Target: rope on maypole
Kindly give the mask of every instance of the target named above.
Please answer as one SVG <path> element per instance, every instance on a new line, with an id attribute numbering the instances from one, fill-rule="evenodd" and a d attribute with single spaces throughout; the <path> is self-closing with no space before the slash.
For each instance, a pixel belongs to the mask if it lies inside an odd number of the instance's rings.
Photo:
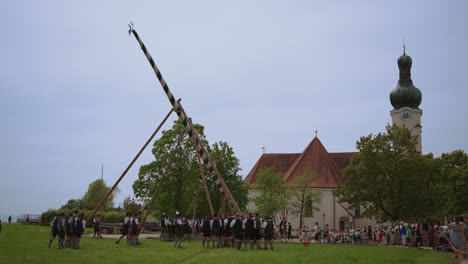
<path id="1" fill-rule="evenodd" d="M 176 101 L 167 84 L 156 64 L 138 34 L 133 27 L 133 23 L 130 21 L 129 28 L 129 35 L 133 34 L 138 42 L 142 50 L 150 64 L 174 110 L 181 119 L 186 132 L 194 143 L 197 152 L 200 156 L 204 164 L 208 165 L 208 171 L 210 175 L 214 180 L 219 190 L 222 194 L 226 193 L 233 209 L 240 214 L 240 210 L 231 193 L 224 182 L 208 152 L 202 142 L 198 134 L 193 127 L 188 117 L 183 110 L 181 104 Z"/>

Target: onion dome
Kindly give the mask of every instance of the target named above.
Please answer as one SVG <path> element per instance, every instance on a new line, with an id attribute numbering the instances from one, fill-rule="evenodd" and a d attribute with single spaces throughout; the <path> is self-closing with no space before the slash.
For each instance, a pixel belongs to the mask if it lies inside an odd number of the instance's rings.
<path id="1" fill-rule="evenodd" d="M 422 94 L 420 90 L 414 86 L 411 77 L 411 72 L 412 60 L 410 56 L 406 55 L 405 51 L 404 49 L 404 54 L 399 57 L 397 61 L 400 73 L 400 77 L 397 86 L 391 91 L 390 96 L 390 100 L 392 105 L 395 109 L 399 109 L 403 107 L 409 107 L 415 109 L 419 109 L 422 99 Z"/>

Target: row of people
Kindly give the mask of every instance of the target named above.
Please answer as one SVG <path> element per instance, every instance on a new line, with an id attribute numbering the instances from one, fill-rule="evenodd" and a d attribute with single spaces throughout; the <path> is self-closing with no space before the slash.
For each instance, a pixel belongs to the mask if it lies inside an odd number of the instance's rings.
<path id="1" fill-rule="evenodd" d="M 70 248 L 77 249 L 80 247 L 80 241 L 86 225 L 86 221 L 83 214 L 81 214 L 76 210 L 68 216 L 63 213 L 58 214 L 53 217 L 50 223 L 51 228 L 51 232 L 49 236 L 49 243 L 48 247 L 50 248 L 52 244 L 54 239 L 58 236 L 58 249 L 66 248 Z"/>
<path id="2" fill-rule="evenodd" d="M 244 216 L 236 215 L 230 215 L 207 217 L 196 219 L 176 214 L 175 220 L 172 221 L 164 214 L 161 220 L 161 241 L 169 241 L 174 238 L 176 247 L 179 247 L 182 240 L 186 239 L 190 241 L 191 237 L 201 238 L 203 247 L 210 247 L 210 241 L 213 248 L 226 247 L 234 246 L 239 250 L 244 243 L 246 249 L 249 243 L 251 249 L 261 249 L 260 242 L 261 237 L 265 239 L 264 246 L 265 250 L 268 243 L 273 251 L 273 239 L 275 232 L 275 225 L 271 217 L 265 217 L 265 219 L 261 219 L 258 214 L 253 215 L 249 214 Z"/>

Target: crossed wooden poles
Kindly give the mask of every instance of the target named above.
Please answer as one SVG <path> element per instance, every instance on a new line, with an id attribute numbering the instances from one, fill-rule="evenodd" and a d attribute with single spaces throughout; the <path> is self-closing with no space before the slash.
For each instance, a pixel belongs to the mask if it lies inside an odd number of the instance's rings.
<path id="1" fill-rule="evenodd" d="M 207 165 L 209 174 L 216 184 L 223 197 L 223 203 L 220 212 L 224 212 L 225 203 L 227 200 L 233 212 L 240 213 L 238 205 L 225 183 L 209 153 L 201 140 L 200 136 L 194 128 L 191 120 L 186 113 L 180 102 L 180 99 L 176 101 L 167 84 L 150 54 L 134 29 L 132 22 L 128 25 L 130 26 L 129 34 L 133 33 L 135 37 L 153 69 L 172 106 L 172 108 L 154 132 L 127 167 L 113 186 L 109 190 L 105 197 L 100 201 L 87 220 L 89 222 L 111 194 L 132 166 L 166 121 L 171 114 L 175 111 L 178 116 L 182 121 L 184 129 L 178 137 L 177 144 L 165 169 L 164 173 L 161 177 L 159 183 L 155 188 L 155 192 L 145 213 L 140 224 L 140 228 L 144 223 L 150 210 L 151 209 L 158 194 L 160 188 L 169 170 L 176 152 L 180 144 L 181 139 L 186 132 L 190 137 L 195 147 L 200 170 L 202 175 L 202 182 L 198 190 L 194 195 L 192 202 L 187 212 L 188 212 L 194 207 L 200 191 L 203 187 L 205 190 L 210 209 L 211 215 L 214 214 L 213 208 L 207 186 L 203 167 L 202 163 Z"/>

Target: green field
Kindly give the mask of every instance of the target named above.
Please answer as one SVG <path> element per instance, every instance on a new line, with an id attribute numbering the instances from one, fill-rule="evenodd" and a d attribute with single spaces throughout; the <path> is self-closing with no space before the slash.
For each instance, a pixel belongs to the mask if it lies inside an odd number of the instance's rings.
<path id="1" fill-rule="evenodd" d="M 128 246 L 124 240 L 120 245 L 114 244 L 115 240 L 110 238 L 97 240 L 85 236 L 81 242 L 81 249 L 57 249 L 57 240 L 54 241 L 54 248 L 48 249 L 48 240 L 49 228 L 41 226 L 28 226 L 16 224 L 3 224 L 3 230 L 0 234 L 0 263 L 97 263 L 101 264 L 110 263 L 114 264 L 119 263 L 226 263 L 312 263 L 316 264 L 327 263 L 345 264 L 354 263 L 384 264 L 389 263 L 451 264 L 455 263 L 451 254 L 414 249 L 371 246 L 345 245 L 312 245 L 305 247 L 301 244 L 284 244 L 276 243 L 274 251 L 237 251 L 231 248 L 213 249 L 202 248 L 200 241 L 183 242 L 183 248 L 173 248 L 173 243 L 149 239 L 144 239 L 139 247 Z"/>

